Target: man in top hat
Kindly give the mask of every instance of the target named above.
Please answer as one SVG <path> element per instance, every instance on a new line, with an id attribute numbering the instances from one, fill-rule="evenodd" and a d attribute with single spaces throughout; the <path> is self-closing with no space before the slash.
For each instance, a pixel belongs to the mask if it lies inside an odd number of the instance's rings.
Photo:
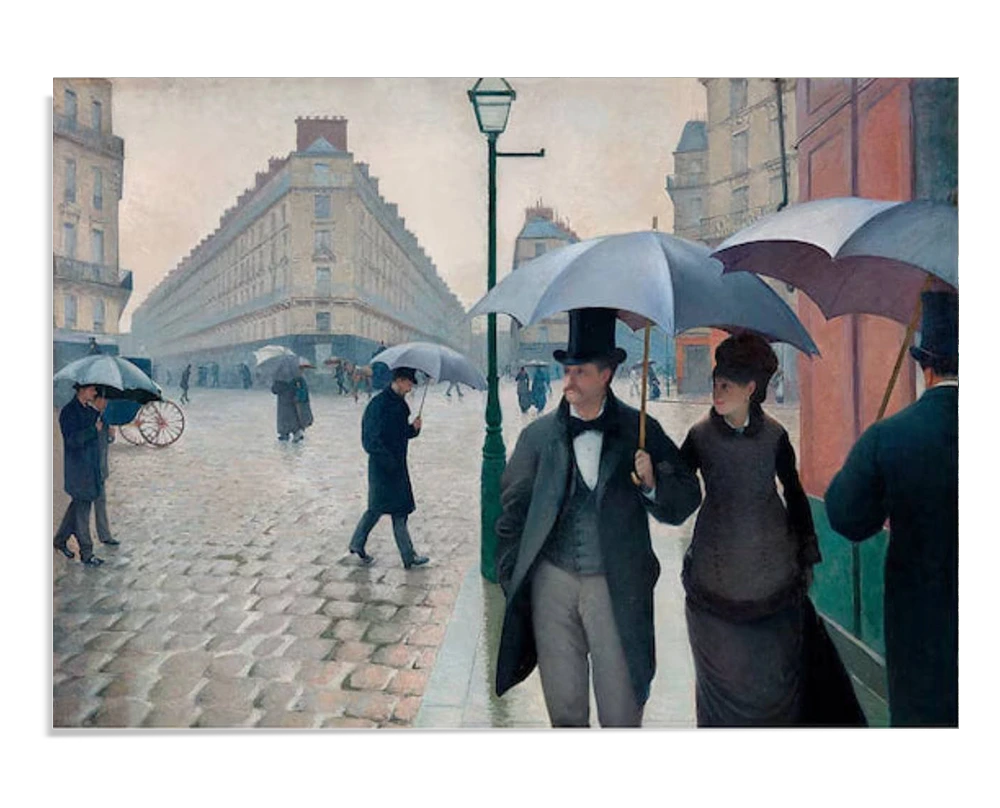
<path id="1" fill-rule="evenodd" d="M 655 668 L 653 590 L 661 568 L 651 548 L 648 515 L 668 524 L 680 524 L 699 506 L 700 485 L 656 420 L 647 417 L 647 450 L 638 450 L 639 412 L 617 400 L 610 387 L 615 370 L 627 355 L 615 345 L 615 310 L 594 308 L 570 311 L 568 348 L 554 352 L 555 359 L 565 366 L 563 397 L 555 411 L 537 419 L 522 431 L 501 481 L 502 513 L 496 524 L 498 577 L 507 598 L 497 666 L 496 690 L 499 695 L 528 676 L 537 663 L 552 726 L 589 726 L 590 667 L 601 726 L 639 726 Z M 632 482 L 633 471 L 642 481 L 641 487 Z"/>
<path id="2" fill-rule="evenodd" d="M 894 416 L 878 422 L 863 433 L 826 492 L 825 503 L 831 527 L 853 541 L 862 541 L 880 532 L 888 516 L 890 535 L 885 565 L 884 623 L 890 718 L 892 726 L 958 726 L 958 295 L 926 291 L 922 296 L 923 311 L 920 346 L 909 349 L 921 367 L 927 388 L 918 400 Z"/>
<path id="3" fill-rule="evenodd" d="M 374 562 L 374 557 L 365 551 L 368 535 L 383 514 L 390 514 L 392 521 L 394 538 L 406 569 L 428 563 L 428 558 L 415 552 L 407 527 L 408 515 L 416 509 L 407 463 L 408 442 L 419 435 L 422 425 L 420 416 L 409 424 L 410 409 L 404 398 L 416 385 L 416 374 L 414 368 L 400 367 L 393 370 L 391 383 L 367 404 L 362 421 L 362 445 L 369 456 L 368 467 L 368 508 L 361 518 L 350 541 L 349 552 L 357 555 L 363 564 L 368 565 Z"/>

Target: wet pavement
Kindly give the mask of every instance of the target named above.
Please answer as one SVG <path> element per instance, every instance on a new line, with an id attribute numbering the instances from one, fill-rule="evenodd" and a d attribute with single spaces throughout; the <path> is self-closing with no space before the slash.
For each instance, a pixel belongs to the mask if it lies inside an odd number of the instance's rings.
<path id="1" fill-rule="evenodd" d="M 490 695 L 490 662 L 502 612 L 497 589 L 479 578 L 479 488 L 485 394 L 473 392 L 448 401 L 440 384 L 426 398 L 423 435 L 410 444 L 410 465 L 418 508 L 409 521 L 415 547 L 433 560 L 427 567 L 403 570 L 386 517 L 372 532 L 368 547 L 378 561 L 367 569 L 346 553 L 347 542 L 366 504 L 366 457 L 360 446 L 360 421 L 366 399 L 313 395 L 315 422 L 299 445 L 276 441 L 275 398 L 268 391 L 193 388 L 181 440 L 162 449 L 116 441 L 110 448 L 109 515 L 118 548 L 95 547 L 107 563 L 93 570 L 53 553 L 53 727 L 269 727 L 546 726 L 537 675 L 500 700 Z M 694 712 L 690 656 L 684 632 L 678 565 L 693 519 L 679 529 L 655 526 L 654 545 L 664 569 L 656 591 L 660 667 L 646 716 L 646 725 L 688 725 Z M 705 402 L 652 402 L 650 410 L 677 443 L 708 407 Z M 512 383 L 502 385 L 505 445 L 510 452 L 523 423 Z M 54 418 L 53 532 L 69 500 L 62 490 L 62 443 Z M 776 406 L 770 410 L 787 425 L 797 446 L 797 409 Z M 419 406 L 419 390 L 410 398 L 413 411 Z"/>

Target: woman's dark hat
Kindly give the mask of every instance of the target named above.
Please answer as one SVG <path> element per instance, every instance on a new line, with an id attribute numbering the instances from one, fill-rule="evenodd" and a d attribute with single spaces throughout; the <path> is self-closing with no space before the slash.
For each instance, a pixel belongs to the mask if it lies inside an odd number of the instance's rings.
<path id="1" fill-rule="evenodd" d="M 392 379 L 397 379 L 402 378 L 407 379 L 417 385 L 417 378 L 415 369 L 408 367 L 398 367 L 393 369 L 392 374 Z"/>
<path id="2" fill-rule="evenodd" d="M 918 361 L 947 360 L 958 359 L 958 296 L 952 293 L 928 291 L 921 294 L 922 312 L 919 346 L 911 346 L 910 351 L 911 356 Z"/>
<path id="3" fill-rule="evenodd" d="M 605 359 L 615 364 L 620 364 L 627 358 L 627 352 L 615 346 L 616 310 L 608 308 L 583 308 L 569 311 L 569 336 L 567 350 L 558 349 L 553 352 L 554 359 L 564 365 L 578 365 L 601 359 Z"/>

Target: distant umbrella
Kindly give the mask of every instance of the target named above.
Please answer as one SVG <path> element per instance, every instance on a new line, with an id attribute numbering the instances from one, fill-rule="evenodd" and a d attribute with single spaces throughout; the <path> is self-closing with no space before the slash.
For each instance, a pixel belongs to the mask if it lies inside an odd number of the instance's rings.
<path id="1" fill-rule="evenodd" d="M 408 342 L 385 349 L 378 354 L 373 363 L 383 363 L 390 368 L 408 367 L 421 371 L 437 381 L 456 382 L 475 389 L 483 390 L 487 388 L 487 382 L 481 371 L 466 357 L 453 349 L 435 343 L 423 342 Z M 420 408 L 421 413 L 428 385 L 425 386 Z"/>
<path id="2" fill-rule="evenodd" d="M 265 362 L 283 356 L 295 356 L 294 352 L 286 347 L 278 345 L 266 345 L 254 351 L 255 364 L 259 367 Z"/>
<path id="3" fill-rule="evenodd" d="M 54 375 L 53 382 L 66 381 L 81 385 L 97 385 L 105 387 L 108 398 L 124 398 L 141 404 L 162 399 L 162 390 L 147 374 L 130 361 L 121 357 L 107 354 L 90 354 L 67 365 Z"/>

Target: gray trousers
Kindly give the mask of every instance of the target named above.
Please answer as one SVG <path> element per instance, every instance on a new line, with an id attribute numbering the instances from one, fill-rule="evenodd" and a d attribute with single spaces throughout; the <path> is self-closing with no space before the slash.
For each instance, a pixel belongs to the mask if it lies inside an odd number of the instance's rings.
<path id="1" fill-rule="evenodd" d="M 636 703 L 625 655 L 613 614 L 611 600 L 605 575 L 578 575 L 564 570 L 543 559 L 539 563 L 531 581 L 532 619 L 538 665 L 546 706 L 553 727 L 589 727 L 590 701 L 590 669 L 592 664 L 594 691 L 601 727 L 641 727 L 643 706 Z"/>
<path id="2" fill-rule="evenodd" d="M 86 561 L 93 553 L 93 545 L 90 530 L 90 515 L 91 505 L 94 505 L 95 519 L 99 539 L 104 542 L 112 539 L 107 513 L 105 492 L 94 501 L 72 499 L 54 538 L 54 545 L 61 548 L 65 546 L 70 536 L 75 535 L 79 544 L 81 560 Z"/>
<path id="3" fill-rule="evenodd" d="M 391 514 L 394 539 L 404 564 L 410 564 L 416 554 L 408 531 L 407 523 L 408 515 L 404 514 Z M 366 509 L 359 522 L 350 541 L 349 549 L 364 551 L 368 536 L 382 515 Z"/>

